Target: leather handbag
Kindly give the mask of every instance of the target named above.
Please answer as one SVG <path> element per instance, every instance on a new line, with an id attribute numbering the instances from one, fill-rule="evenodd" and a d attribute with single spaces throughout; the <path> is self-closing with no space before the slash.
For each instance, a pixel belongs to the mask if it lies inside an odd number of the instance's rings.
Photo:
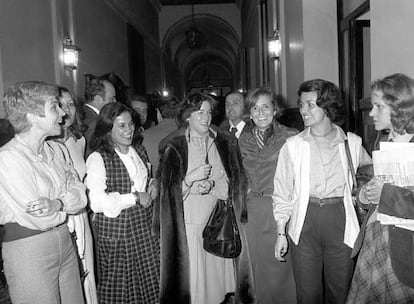
<path id="1" fill-rule="evenodd" d="M 240 255 L 242 246 L 240 236 L 232 203 L 231 197 L 228 201 L 218 199 L 214 208 L 203 231 L 203 246 L 206 251 L 214 255 L 224 258 L 235 258 Z"/>

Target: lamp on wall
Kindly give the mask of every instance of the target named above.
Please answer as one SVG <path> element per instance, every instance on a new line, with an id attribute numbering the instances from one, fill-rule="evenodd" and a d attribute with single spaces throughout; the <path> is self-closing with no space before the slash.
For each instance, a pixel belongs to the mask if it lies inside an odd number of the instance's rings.
<path id="1" fill-rule="evenodd" d="M 73 44 L 72 40 L 70 39 L 69 35 L 67 35 L 63 43 L 63 57 L 64 67 L 71 70 L 74 70 L 78 68 L 79 54 L 79 53 L 81 49 Z"/>
<path id="2" fill-rule="evenodd" d="M 281 43 L 280 39 L 279 30 L 275 29 L 272 36 L 268 38 L 268 47 L 269 57 L 272 61 L 277 60 L 279 59 L 281 51 Z"/>

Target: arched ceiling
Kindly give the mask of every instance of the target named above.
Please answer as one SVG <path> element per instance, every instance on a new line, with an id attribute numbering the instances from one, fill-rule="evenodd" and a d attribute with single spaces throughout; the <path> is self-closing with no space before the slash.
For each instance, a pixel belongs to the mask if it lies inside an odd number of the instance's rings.
<path id="1" fill-rule="evenodd" d="M 205 14 L 195 14 L 193 17 L 189 15 L 175 23 L 167 32 L 162 43 L 163 55 L 170 57 L 162 60 L 167 60 L 173 64 L 184 78 L 185 83 L 190 83 L 197 73 L 194 72 L 203 68 L 212 75 L 217 74 L 214 69 L 220 69 L 222 75 L 224 71 L 232 81 L 240 63 L 240 40 L 234 28 L 226 21 L 216 16 Z M 198 31 L 201 33 L 201 47 L 194 49 L 190 49 L 187 44 L 185 32 L 194 24 Z"/>
<path id="2" fill-rule="evenodd" d="M 234 0 L 160 0 L 161 4 L 164 5 L 178 5 L 205 4 L 225 3 L 233 3 L 236 1 Z"/>

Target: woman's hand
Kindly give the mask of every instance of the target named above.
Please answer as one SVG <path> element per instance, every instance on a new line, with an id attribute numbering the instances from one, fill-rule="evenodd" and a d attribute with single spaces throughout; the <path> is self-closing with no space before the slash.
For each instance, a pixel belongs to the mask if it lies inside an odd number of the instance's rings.
<path id="1" fill-rule="evenodd" d="M 195 182 L 198 181 L 207 179 L 210 174 L 212 166 L 209 164 L 204 164 L 206 165 L 202 165 L 189 172 L 186 176 L 184 180 L 187 185 L 190 186 Z"/>
<path id="2" fill-rule="evenodd" d="M 62 205 L 62 201 L 58 200 L 59 199 L 51 200 L 46 197 L 40 197 L 38 200 L 30 202 L 26 204 L 27 208 L 26 207 L 26 212 L 33 216 L 40 217 L 44 217 L 55 213 L 59 211 Z"/>
<path id="3" fill-rule="evenodd" d="M 152 200 L 151 195 L 149 193 L 145 192 L 139 192 L 139 203 L 145 208 L 149 206 L 151 204 Z"/>
<path id="4" fill-rule="evenodd" d="M 383 181 L 377 178 L 372 178 L 368 183 L 364 185 L 362 190 L 364 195 L 367 200 L 371 202 L 371 203 L 378 204 L 380 199 L 381 194 L 384 183 Z"/>
<path id="5" fill-rule="evenodd" d="M 288 243 L 286 235 L 280 235 L 280 233 L 277 237 L 275 247 L 275 256 L 278 261 L 283 262 L 287 261 L 283 258 L 286 254 L 288 249 Z"/>
<path id="6" fill-rule="evenodd" d="M 157 179 L 154 178 L 149 185 L 147 191 L 150 196 L 152 200 L 155 200 L 157 196 L 158 188 L 158 183 Z"/>
<path id="7" fill-rule="evenodd" d="M 214 181 L 212 180 L 203 180 L 197 184 L 198 189 L 201 195 L 208 194 L 214 186 Z"/>

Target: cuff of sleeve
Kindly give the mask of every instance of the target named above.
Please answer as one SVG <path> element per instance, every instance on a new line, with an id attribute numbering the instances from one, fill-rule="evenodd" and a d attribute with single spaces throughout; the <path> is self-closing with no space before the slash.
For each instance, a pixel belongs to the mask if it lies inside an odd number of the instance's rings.
<path id="1" fill-rule="evenodd" d="M 289 221 L 289 217 L 287 216 L 282 215 L 278 214 L 279 215 L 274 215 L 276 221 L 278 226 L 281 225 L 286 226 L 287 222 Z"/>

